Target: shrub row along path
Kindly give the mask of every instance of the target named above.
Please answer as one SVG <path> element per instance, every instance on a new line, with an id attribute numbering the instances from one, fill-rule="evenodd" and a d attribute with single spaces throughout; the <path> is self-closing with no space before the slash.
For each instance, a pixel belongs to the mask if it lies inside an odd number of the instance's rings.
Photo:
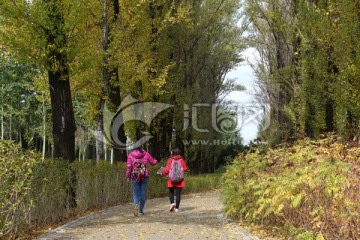
<path id="1" fill-rule="evenodd" d="M 95 239 L 147 240 L 176 239 L 231 239 L 258 240 L 259 238 L 253 236 L 240 226 L 227 220 L 222 213 L 222 207 L 219 190 L 192 194 L 183 194 L 179 213 L 169 211 L 169 203 L 168 198 L 159 198 L 147 200 L 144 211 L 146 215 L 134 217 L 132 204 L 125 204 L 109 208 L 86 216 L 66 224 L 48 232 L 39 238 L 39 240 L 72 239 L 82 239 L 86 240 Z"/>

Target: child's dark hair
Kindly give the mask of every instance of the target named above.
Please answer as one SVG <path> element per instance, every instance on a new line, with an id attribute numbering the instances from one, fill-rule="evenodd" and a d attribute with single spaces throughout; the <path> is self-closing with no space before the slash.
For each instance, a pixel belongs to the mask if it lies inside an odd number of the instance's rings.
<path id="1" fill-rule="evenodd" d="M 180 155 L 181 153 L 180 149 L 177 147 L 175 147 L 170 150 L 171 155 Z"/>

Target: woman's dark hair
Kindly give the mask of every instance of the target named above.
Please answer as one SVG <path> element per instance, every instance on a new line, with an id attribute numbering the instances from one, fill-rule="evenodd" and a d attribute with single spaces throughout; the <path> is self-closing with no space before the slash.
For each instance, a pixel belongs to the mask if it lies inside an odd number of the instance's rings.
<path id="1" fill-rule="evenodd" d="M 145 151 L 142 146 L 140 146 L 138 147 L 133 149 L 133 151 L 137 150 L 143 152 Z"/>
<path id="2" fill-rule="evenodd" d="M 180 155 L 181 153 L 180 149 L 177 147 L 175 147 L 170 150 L 171 155 Z"/>

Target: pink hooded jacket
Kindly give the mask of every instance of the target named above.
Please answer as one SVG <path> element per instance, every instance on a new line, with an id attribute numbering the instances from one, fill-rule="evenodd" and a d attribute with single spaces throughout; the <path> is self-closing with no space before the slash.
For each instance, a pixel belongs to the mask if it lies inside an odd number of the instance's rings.
<path id="1" fill-rule="evenodd" d="M 153 159 L 153 158 L 149 153 L 144 150 L 140 151 L 142 150 L 135 149 L 128 155 L 127 162 L 126 174 L 126 178 L 131 178 L 131 170 L 135 159 L 143 158 L 143 163 L 146 165 L 148 163 L 152 164 L 150 165 L 155 165 L 157 164 L 157 160 Z M 149 172 L 147 166 L 146 168 L 145 177 L 148 178 L 149 176 Z"/>

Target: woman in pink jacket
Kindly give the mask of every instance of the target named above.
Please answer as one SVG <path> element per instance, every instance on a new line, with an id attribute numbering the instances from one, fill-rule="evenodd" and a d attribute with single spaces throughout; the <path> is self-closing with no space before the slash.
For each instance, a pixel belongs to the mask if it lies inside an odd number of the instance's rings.
<path id="1" fill-rule="evenodd" d="M 183 178 L 180 182 L 173 183 L 170 178 L 167 181 L 167 186 L 169 190 L 170 210 L 171 211 L 173 211 L 178 212 L 179 210 L 181 195 L 182 188 L 186 187 L 185 186 L 185 182 Z M 180 156 L 180 152 L 179 148 L 175 147 L 176 148 L 171 149 L 171 155 L 168 160 L 165 168 L 161 174 L 161 175 L 165 176 L 166 175 L 170 172 L 173 160 L 179 160 L 184 172 L 187 171 L 187 167 L 185 161 L 181 155 Z M 174 194 L 176 190 L 176 205 L 174 202 Z"/>
<path id="2" fill-rule="evenodd" d="M 158 160 L 153 159 L 153 157 L 146 151 L 141 147 L 138 147 L 131 152 L 128 156 L 127 161 L 126 178 L 132 182 L 133 190 L 134 211 L 134 215 L 137 216 L 144 215 L 144 212 L 143 212 L 146 199 L 146 188 L 149 176 L 149 172 L 147 167 L 147 163 L 150 163 L 152 165 L 156 165 Z M 144 176 L 137 178 L 133 172 L 134 168 L 134 164 L 136 161 L 140 162 L 145 166 Z"/>

